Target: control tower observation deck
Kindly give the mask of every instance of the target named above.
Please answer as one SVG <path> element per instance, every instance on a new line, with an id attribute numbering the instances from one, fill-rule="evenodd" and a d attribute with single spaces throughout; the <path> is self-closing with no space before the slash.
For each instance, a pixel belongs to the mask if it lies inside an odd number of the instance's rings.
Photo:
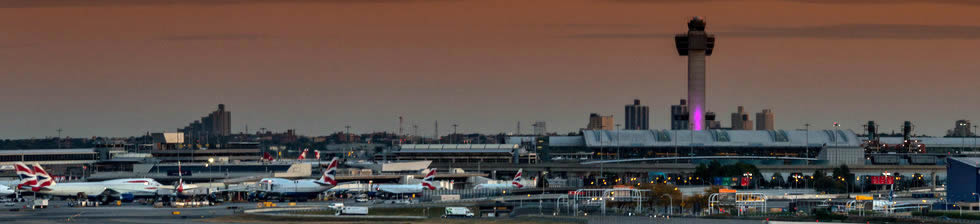
<path id="1" fill-rule="evenodd" d="M 695 17 L 688 22 L 689 31 L 685 34 L 679 34 L 675 36 L 675 40 L 678 53 L 682 56 L 688 56 L 688 91 L 689 121 L 693 130 L 704 130 L 706 125 L 704 118 L 706 111 L 706 95 L 705 91 L 706 87 L 705 69 L 706 57 L 712 54 L 715 41 L 715 37 L 705 32 L 706 23 L 701 17 Z"/>

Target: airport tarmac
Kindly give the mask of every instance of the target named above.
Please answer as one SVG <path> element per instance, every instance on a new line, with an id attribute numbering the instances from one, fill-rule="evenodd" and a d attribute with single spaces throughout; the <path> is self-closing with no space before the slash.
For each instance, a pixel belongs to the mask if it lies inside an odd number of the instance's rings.
<path id="1" fill-rule="evenodd" d="M 4 207 L 0 214 L 0 222 L 27 223 L 152 223 L 181 223 L 223 216 L 235 214 L 235 209 L 228 209 L 229 206 L 256 206 L 252 203 L 243 203 L 225 204 L 218 206 L 191 208 L 155 208 L 149 205 L 127 204 L 120 206 L 111 205 L 99 207 L 68 207 L 66 201 L 56 201 L 52 200 L 48 208 L 33 210 L 29 208 L 23 208 L 24 203 L 20 203 L 15 207 Z M 179 216 L 171 213 L 175 211 L 180 211 Z M 10 211 L 18 207 L 20 211 Z"/>

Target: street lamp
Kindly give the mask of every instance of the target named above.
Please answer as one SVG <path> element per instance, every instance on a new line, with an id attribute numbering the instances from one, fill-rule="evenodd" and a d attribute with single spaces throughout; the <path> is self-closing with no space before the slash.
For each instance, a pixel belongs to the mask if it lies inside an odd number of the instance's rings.
<path id="1" fill-rule="evenodd" d="M 838 135 L 840 124 L 839 122 L 835 121 L 833 124 L 835 128 L 834 138 L 833 138 L 835 145 L 835 147 L 837 147 L 839 143 L 838 139 L 839 137 Z"/>
<path id="2" fill-rule="evenodd" d="M 805 128 L 805 134 L 806 138 L 805 143 L 805 157 L 808 158 L 809 158 L 809 140 L 808 142 L 809 136 L 809 128 L 810 124 L 808 123 L 806 123 L 804 124 Z M 806 165 L 809 165 L 809 160 L 805 160 Z"/>
<path id="3" fill-rule="evenodd" d="M 743 174 L 743 177 L 745 177 L 749 179 L 749 184 L 753 184 L 752 183 L 751 181 L 754 179 L 752 178 L 753 174 L 751 173 L 747 172 Z M 756 187 L 757 189 L 757 184 Z"/>
<path id="4" fill-rule="evenodd" d="M 672 198 L 669 194 L 665 194 L 660 196 L 663 197 L 665 196 L 668 197 L 669 201 L 668 215 L 672 215 L 672 209 L 673 211 L 672 202 Z M 675 189 L 676 191 L 676 188 Z"/>

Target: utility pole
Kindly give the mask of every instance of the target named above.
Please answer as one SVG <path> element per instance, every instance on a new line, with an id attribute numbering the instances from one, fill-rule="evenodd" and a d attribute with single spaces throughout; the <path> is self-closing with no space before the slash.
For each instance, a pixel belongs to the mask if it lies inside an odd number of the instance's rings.
<path id="1" fill-rule="evenodd" d="M 418 136 L 418 125 L 413 123 L 412 128 L 413 126 L 413 142 L 417 144 L 418 138 L 420 138 L 420 136 Z"/>
<path id="2" fill-rule="evenodd" d="M 346 131 L 346 137 L 345 137 L 347 141 L 349 149 L 349 151 L 348 155 L 352 154 L 353 148 L 352 141 L 351 137 L 352 138 L 350 131 L 351 126 L 350 125 L 346 125 L 345 127 Z"/>
<path id="3" fill-rule="evenodd" d="M 458 124 L 455 123 L 451 126 L 453 126 L 453 136 L 451 140 L 453 144 L 457 144 L 456 140 L 457 138 L 457 130 Z"/>
<path id="4" fill-rule="evenodd" d="M 60 128 L 56 130 L 58 132 L 57 145 L 60 150 L 62 144 L 62 140 L 61 138 L 63 129 Z"/>
<path id="5" fill-rule="evenodd" d="M 434 137 L 433 139 L 439 143 L 441 143 L 441 139 L 439 137 L 439 133 L 438 126 L 439 128 L 438 121 L 437 119 L 435 122 Z"/>

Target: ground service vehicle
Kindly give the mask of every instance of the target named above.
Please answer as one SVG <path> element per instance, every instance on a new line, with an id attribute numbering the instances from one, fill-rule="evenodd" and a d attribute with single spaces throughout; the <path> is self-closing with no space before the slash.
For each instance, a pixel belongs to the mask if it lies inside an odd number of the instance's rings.
<path id="1" fill-rule="evenodd" d="M 338 211 L 337 215 L 367 215 L 369 210 L 368 207 L 356 206 L 345 206 L 339 211 Z"/>
<path id="2" fill-rule="evenodd" d="M 463 207 L 446 207 L 445 209 L 445 213 L 443 217 L 473 217 L 474 213 L 469 210 L 469 208 Z"/>

